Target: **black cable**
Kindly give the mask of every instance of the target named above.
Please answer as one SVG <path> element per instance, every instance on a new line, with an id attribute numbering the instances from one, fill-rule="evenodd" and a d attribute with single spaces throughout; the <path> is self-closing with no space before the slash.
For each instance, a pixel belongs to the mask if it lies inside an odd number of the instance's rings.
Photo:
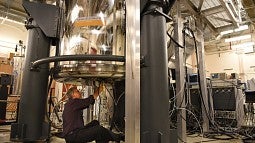
<path id="1" fill-rule="evenodd" d="M 186 50 L 186 45 L 185 34 L 183 31 L 183 46 L 182 46 L 177 42 L 173 39 L 169 33 L 168 31 L 167 34 L 170 38 L 170 42 L 173 41 L 174 41 L 175 44 L 184 49 L 184 54 Z M 185 107 L 187 102 L 188 104 L 188 99 L 186 95 L 187 95 L 187 86 L 186 82 L 185 82 L 183 86 L 184 86 L 183 89 L 184 90 L 182 99 L 181 100 L 180 107 L 175 107 L 178 108 L 182 108 L 182 105 L 184 101 L 184 99 L 186 99 L 185 103 Z M 185 64 L 185 75 L 184 80 L 186 81 L 187 75 L 186 59 L 187 58 L 185 53 L 185 60 L 184 58 Z M 185 121 L 187 120 L 185 119 L 181 116 Z M 171 35 L 173 31 L 172 29 L 171 33 Z M 175 110 L 174 107 L 173 110 Z M 168 118 L 171 119 L 171 117 Z M 170 43 L 169 45 L 171 45 Z M 184 106 L 183 108 L 185 108 Z M 182 87 L 181 88 L 182 90 Z M 176 95 L 177 97 L 177 94 Z"/>
<path id="2" fill-rule="evenodd" d="M 185 31 L 186 29 L 189 30 L 192 35 L 194 43 L 195 50 L 197 63 L 197 68 L 198 78 L 199 76 L 198 80 L 199 90 L 199 95 L 202 101 L 203 107 L 204 105 L 206 115 L 210 122 L 216 129 L 217 133 L 218 131 L 222 131 L 226 134 L 227 133 L 234 133 L 232 132 L 228 132 L 220 128 L 219 125 L 212 121 L 212 119 L 209 114 L 204 102 L 206 101 L 204 100 L 202 94 L 201 96 L 202 91 L 201 86 L 200 73 L 199 69 L 198 50 L 196 40 L 194 33 L 189 27 L 185 26 L 183 30 L 184 35 L 185 35 Z M 174 43 L 180 47 L 185 49 L 185 47 L 180 45 L 180 44 L 173 39 L 171 35 L 167 32 L 167 34 Z M 185 39 L 184 37 L 184 41 L 185 43 Z"/>
<path id="3" fill-rule="evenodd" d="M 108 89 L 106 85 L 105 87 L 106 89 L 112 99 L 113 99 L 113 100 L 115 104 L 115 100 L 114 97 L 110 91 L 109 88 Z"/>
<path id="4" fill-rule="evenodd" d="M 201 86 L 200 75 L 199 66 L 198 62 L 199 64 L 198 57 L 198 50 L 196 42 L 196 40 L 193 30 L 192 30 L 188 27 L 184 27 L 183 31 L 184 30 L 186 29 L 189 30 L 191 32 L 195 46 L 196 58 L 197 62 L 197 66 L 198 78 L 199 76 L 198 81 L 199 85 L 199 89 L 200 95 L 199 93 L 201 100 L 202 98 L 202 103 L 205 109 L 205 111 L 206 115 L 210 122 L 214 127 L 216 127 L 217 130 L 215 131 L 222 131 L 222 132 L 227 134 L 228 133 L 232 133 L 234 132 L 229 132 L 219 127 L 219 126 L 215 121 L 214 123 L 209 115 L 208 110 L 207 112 L 203 97 L 201 94 L 202 92 Z"/>
<path id="5" fill-rule="evenodd" d="M 204 105 L 206 115 L 212 125 L 215 126 L 215 123 L 214 123 L 209 115 L 208 111 L 205 109 L 207 109 L 205 105 L 203 96 L 200 94 L 202 93 L 201 84 L 200 77 L 199 66 L 198 62 L 199 64 L 198 58 L 199 60 L 198 55 L 198 50 L 195 36 L 193 30 L 192 31 L 189 27 L 185 26 L 183 29 L 184 34 L 186 29 L 189 30 L 189 31 L 192 35 L 194 43 L 195 50 L 197 63 L 197 68 L 198 78 L 198 82 L 199 88 L 198 86 L 199 91 L 199 95 L 202 101 L 203 107 Z"/>
<path id="6" fill-rule="evenodd" d="M 171 42 L 172 40 L 170 38 L 169 45 L 167 48 L 168 50 L 170 46 L 171 48 Z M 175 29 L 172 29 L 170 35 L 171 37 L 172 35 L 172 34 L 174 30 Z"/>
<path id="7" fill-rule="evenodd" d="M 48 105 L 49 103 L 48 110 L 48 116 L 50 119 L 51 111 L 50 110 L 52 102 L 53 102 L 52 99 L 52 95 L 51 93 L 49 98 Z M 50 92 L 50 88 L 52 84 L 53 78 L 52 74 L 50 74 L 50 79 L 47 89 L 47 96 L 48 96 Z M 53 107 L 54 107 L 54 106 L 53 105 Z"/>
<path id="8" fill-rule="evenodd" d="M 175 41 L 169 33 L 168 31 L 167 34 L 172 41 L 177 45 L 179 46 L 177 47 L 183 48 L 184 48 L 184 47 L 180 45 L 177 41 Z"/>

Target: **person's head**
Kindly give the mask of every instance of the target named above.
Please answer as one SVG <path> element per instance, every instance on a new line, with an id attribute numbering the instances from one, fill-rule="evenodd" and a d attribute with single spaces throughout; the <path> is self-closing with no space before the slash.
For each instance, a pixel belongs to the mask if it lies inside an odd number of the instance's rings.
<path id="1" fill-rule="evenodd" d="M 71 87 L 67 92 L 66 94 L 69 99 L 74 99 L 83 97 L 81 95 L 81 94 L 76 87 Z"/>

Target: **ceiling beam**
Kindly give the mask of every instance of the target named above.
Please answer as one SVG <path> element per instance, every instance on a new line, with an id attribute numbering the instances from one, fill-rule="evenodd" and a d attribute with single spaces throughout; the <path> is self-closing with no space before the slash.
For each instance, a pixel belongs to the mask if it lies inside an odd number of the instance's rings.
<path id="1" fill-rule="evenodd" d="M 195 6 L 190 0 L 186 0 L 186 1 L 182 3 L 186 6 L 187 6 L 188 9 L 193 15 L 198 16 L 199 15 L 198 10 Z"/>
<path id="2" fill-rule="evenodd" d="M 16 9 L 16 10 L 24 13 L 25 11 L 22 5 L 22 0 L 15 0 L 15 2 L 13 2 L 13 0 L 12 1 L 12 2 L 8 4 L 9 3 L 4 2 L 4 0 L 0 0 L 0 5 L 1 5 L 6 8 L 8 8 L 8 7 Z"/>
<path id="3" fill-rule="evenodd" d="M 202 11 L 200 12 L 204 14 L 203 15 L 207 16 L 212 15 L 218 13 L 224 12 L 225 10 L 222 6 L 218 5 L 220 6 L 216 6 Z"/>
<path id="4" fill-rule="evenodd" d="M 22 11 L 18 9 L 16 9 L 12 7 L 10 7 L 8 11 L 7 7 L 0 2 L 0 7 L 1 11 L 6 11 L 6 13 L 10 13 L 24 17 L 27 17 L 27 15 L 25 11 Z"/>
<path id="5" fill-rule="evenodd" d="M 236 28 L 237 27 L 233 24 L 229 24 L 229 25 L 222 26 L 216 29 L 220 32 L 230 30 L 232 30 Z"/>
<path id="6" fill-rule="evenodd" d="M 232 20 L 227 19 L 215 16 L 210 16 L 211 18 L 222 21 L 232 24 L 230 23 L 233 23 Z"/>
<path id="7" fill-rule="evenodd" d="M 204 2 L 204 0 L 200 0 L 199 3 L 197 10 L 198 8 L 198 12 L 201 12 L 202 6 Z"/>
<path id="8" fill-rule="evenodd" d="M 237 20 L 233 12 L 229 7 L 227 3 L 223 0 L 219 0 L 219 2 L 220 2 L 222 6 L 225 10 L 228 16 L 233 22 L 234 26 L 238 27 L 239 25 L 237 22 Z"/>
<path id="9" fill-rule="evenodd" d="M 201 18 L 203 21 L 207 26 L 213 34 L 218 34 L 218 31 L 216 29 L 203 14 L 199 13 L 198 14 L 198 10 L 195 6 L 190 0 L 186 0 L 183 4 L 185 5 L 192 14 L 198 18 Z"/>
<path id="10" fill-rule="evenodd" d="M 214 33 L 211 34 L 216 35 L 219 33 L 217 29 L 212 25 L 214 24 L 210 24 L 212 23 L 206 18 L 203 18 L 204 23 L 205 23 L 210 30 L 210 31 Z"/>

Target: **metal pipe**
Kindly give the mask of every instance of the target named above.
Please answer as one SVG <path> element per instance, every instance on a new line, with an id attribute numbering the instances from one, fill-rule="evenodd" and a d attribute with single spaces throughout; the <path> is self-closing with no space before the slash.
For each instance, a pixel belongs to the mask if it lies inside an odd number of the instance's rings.
<path id="1" fill-rule="evenodd" d="M 144 66 L 140 68 L 141 76 L 141 86 L 140 84 L 141 92 L 141 98 L 140 102 L 141 106 L 141 118 L 140 122 L 141 126 L 141 143 L 170 143 L 170 128 L 168 116 L 169 103 L 168 101 L 169 97 L 167 71 L 167 57 L 166 32 L 166 21 L 165 17 L 161 13 L 163 12 L 163 8 L 159 6 L 164 2 L 160 0 L 154 1 L 141 0 L 141 4 L 145 4 L 145 8 L 141 8 L 145 14 L 141 18 L 141 54 L 144 58 Z M 150 12 L 150 10 L 158 8 L 159 12 L 155 13 Z"/>
<path id="2" fill-rule="evenodd" d="M 108 61 L 116 61 L 123 62 L 125 61 L 125 57 L 123 56 L 107 55 L 61 55 L 63 56 L 59 56 L 49 57 L 43 58 L 33 62 L 32 61 L 31 68 L 35 68 L 39 66 L 39 65 L 46 64 L 51 62 L 68 61 L 78 61 L 91 60 Z"/>

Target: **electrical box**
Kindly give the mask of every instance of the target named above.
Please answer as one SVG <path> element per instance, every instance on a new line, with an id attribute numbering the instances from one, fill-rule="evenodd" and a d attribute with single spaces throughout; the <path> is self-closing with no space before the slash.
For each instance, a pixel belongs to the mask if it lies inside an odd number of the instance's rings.
<path id="1" fill-rule="evenodd" d="M 12 83 L 12 76 L 8 74 L 1 74 L 0 77 L 0 85 L 11 85 Z"/>
<path id="2" fill-rule="evenodd" d="M 198 75 L 199 74 L 189 74 L 188 77 L 188 81 L 190 85 L 198 84 L 198 80 L 199 82 L 198 77 L 199 79 Z"/>
<path id="3" fill-rule="evenodd" d="M 236 73 L 231 73 L 230 78 L 231 79 L 238 79 L 239 77 L 240 76 Z"/>
<path id="4" fill-rule="evenodd" d="M 255 91 L 245 91 L 245 103 L 255 103 Z"/>
<path id="5" fill-rule="evenodd" d="M 236 90 L 235 92 L 236 88 L 234 87 L 217 87 L 212 89 L 213 99 L 214 110 L 232 111 L 235 111 L 236 109 Z"/>
<path id="6" fill-rule="evenodd" d="M 225 80 L 227 78 L 227 74 L 225 73 L 211 73 L 211 79 L 214 80 Z"/>
<path id="7" fill-rule="evenodd" d="M 12 74 L 13 70 L 13 67 L 11 65 L 5 64 L 0 64 L 0 73 L 11 74 Z"/>

